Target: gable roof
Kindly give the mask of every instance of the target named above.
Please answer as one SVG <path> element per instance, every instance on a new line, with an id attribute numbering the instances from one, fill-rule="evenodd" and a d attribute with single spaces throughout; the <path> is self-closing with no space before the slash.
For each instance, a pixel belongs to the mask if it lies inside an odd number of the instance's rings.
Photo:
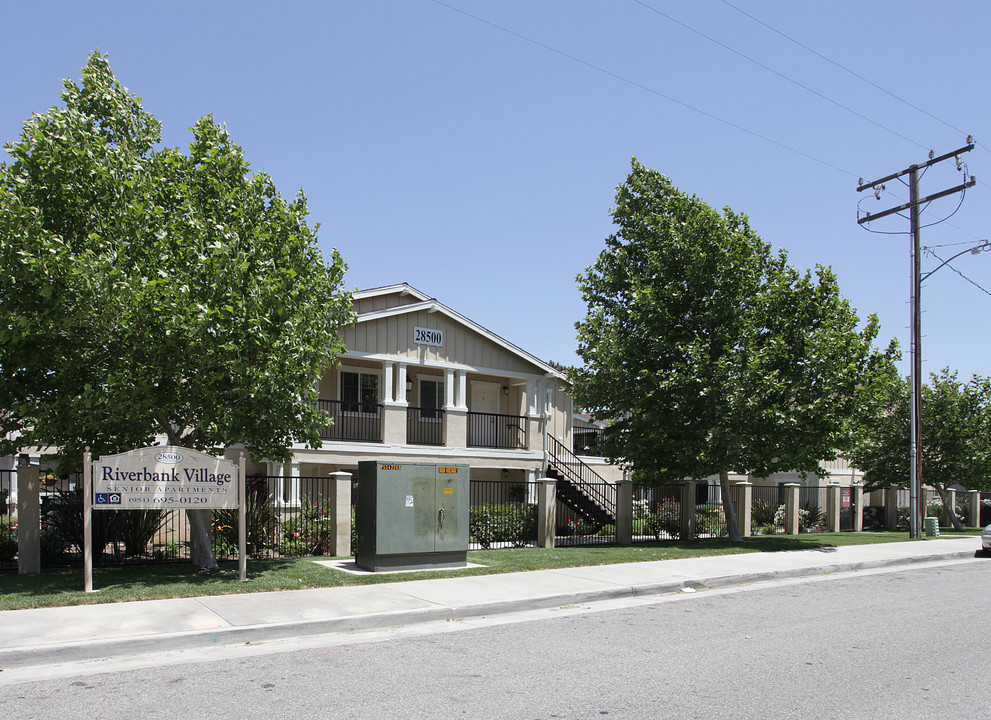
<path id="1" fill-rule="evenodd" d="M 359 291 L 352 294 L 354 300 L 358 300 L 391 294 L 409 295 L 416 298 L 416 302 L 363 312 L 358 315 L 357 324 L 385 318 L 423 311 L 440 313 L 475 332 L 511 353 L 538 367 L 548 375 L 566 381 L 565 375 L 546 363 L 493 332 L 469 319 L 433 298 L 405 283 L 393 285 Z"/>

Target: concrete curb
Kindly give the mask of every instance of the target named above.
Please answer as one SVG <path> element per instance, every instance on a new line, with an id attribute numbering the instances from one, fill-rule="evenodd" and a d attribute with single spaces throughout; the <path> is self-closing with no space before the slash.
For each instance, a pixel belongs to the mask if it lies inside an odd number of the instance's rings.
<path id="1" fill-rule="evenodd" d="M 97 660 L 103 658 L 198 649 L 219 645 L 243 645 L 309 635 L 353 633 L 433 622 L 490 616 L 611 600 L 677 593 L 685 588 L 704 589 L 743 585 L 772 580 L 816 576 L 886 567 L 908 566 L 928 562 L 946 562 L 976 557 L 973 550 L 945 553 L 927 553 L 913 556 L 828 562 L 816 565 L 675 577 L 639 583 L 621 583 L 601 579 L 596 587 L 538 594 L 485 602 L 451 603 L 431 600 L 416 593 L 417 582 L 429 583 L 445 581 L 416 581 L 397 585 L 411 588 L 404 596 L 409 603 L 421 603 L 421 607 L 393 611 L 361 612 L 307 619 L 222 626 L 177 632 L 149 632 L 135 636 L 47 643 L 28 647 L 0 648 L 0 670 Z M 592 568 L 570 568 L 554 571 L 564 584 L 576 582 L 596 571 L 608 572 L 609 565 Z M 206 608 L 218 621 L 229 622 L 218 608 Z M 211 598 L 201 598 L 205 605 Z M 479 577 L 500 578 L 496 575 Z"/>

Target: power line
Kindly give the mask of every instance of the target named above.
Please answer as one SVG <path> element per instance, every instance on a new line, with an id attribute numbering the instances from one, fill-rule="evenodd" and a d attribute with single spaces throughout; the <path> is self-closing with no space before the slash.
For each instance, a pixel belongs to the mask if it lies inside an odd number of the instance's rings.
<path id="1" fill-rule="evenodd" d="M 946 267 L 947 267 L 966 281 L 991 297 L 991 291 L 986 289 L 975 281 L 965 275 L 956 268 L 945 261 L 943 261 L 941 257 L 935 253 L 929 248 L 924 248 L 926 252 L 944 263 Z"/>
<path id="2" fill-rule="evenodd" d="M 821 53 L 736 6 L 726 0 L 719 1 L 782 37 L 831 64 L 895 99 L 951 129 L 963 135 L 967 133 L 944 120 L 934 115 L 886 89 L 863 76 Z"/>
<path id="3" fill-rule="evenodd" d="M 651 6 L 642 0 L 632 0 L 637 4 L 669 20 L 711 42 L 765 70 L 850 113 L 892 134 L 925 150 L 929 150 L 929 147 L 910 138 L 881 123 L 874 120 L 851 108 L 774 69 L 669 15 Z"/>
<path id="4" fill-rule="evenodd" d="M 933 114 L 885 88 L 860 74 L 812 48 L 782 31 L 772 26 L 753 15 L 738 7 L 727 0 L 720 0 L 723 4 L 814 55 L 840 69 L 885 94 L 937 122 L 963 135 L 967 135 L 968 133 L 945 120 Z M 989 153 L 991 149 L 979 142 L 974 143 Z M 977 183 L 987 186 L 982 180 Z"/>
<path id="5" fill-rule="evenodd" d="M 565 52 L 547 44 L 459 8 L 441 0 L 431 0 L 433 3 L 497 30 L 619 81 L 663 99 L 778 147 L 851 177 L 859 177 L 855 173 L 738 124 L 689 104 L 615 72 Z M 949 222 L 949 225 L 972 237 L 977 236 Z M 908 141 L 918 145 L 915 141 L 905 137 Z M 903 233 L 880 233 L 884 234 L 905 234 Z"/>
<path id="6" fill-rule="evenodd" d="M 728 126 L 851 177 L 858 177 L 857 174 L 754 131 L 709 112 L 689 104 L 607 69 L 567 53 L 551 46 L 439 0 L 430 0 L 436 4 L 498 30 L 584 66 L 697 113 Z"/>

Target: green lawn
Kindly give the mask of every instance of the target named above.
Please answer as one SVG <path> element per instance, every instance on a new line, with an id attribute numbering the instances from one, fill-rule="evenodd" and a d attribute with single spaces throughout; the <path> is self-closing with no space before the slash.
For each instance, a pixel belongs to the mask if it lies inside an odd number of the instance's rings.
<path id="1" fill-rule="evenodd" d="M 37 575 L 0 574 L 0 610 L 226 594 L 394 582 L 422 579 L 525 571 L 554 568 L 648 561 L 754 552 L 775 552 L 863 544 L 908 541 L 906 532 L 805 534 L 797 536 L 756 536 L 736 545 L 726 540 L 669 541 L 640 544 L 628 548 L 613 545 L 547 549 L 531 548 L 473 551 L 468 553 L 468 562 L 484 566 L 478 568 L 357 576 L 326 568 L 313 562 L 324 558 L 300 558 L 277 560 L 248 560 L 248 583 L 238 581 L 237 563 L 221 563 L 232 573 L 214 576 L 200 576 L 187 564 L 94 568 L 94 593 L 83 593 L 83 570 L 47 571 Z M 963 534 L 977 534 L 973 530 Z"/>

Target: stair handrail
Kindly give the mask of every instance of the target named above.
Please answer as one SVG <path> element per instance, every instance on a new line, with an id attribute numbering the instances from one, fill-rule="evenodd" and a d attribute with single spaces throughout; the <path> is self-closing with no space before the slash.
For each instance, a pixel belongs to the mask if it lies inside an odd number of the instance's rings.
<path id="1" fill-rule="evenodd" d="M 610 498 L 594 483 L 608 484 L 606 480 L 556 438 L 548 434 L 548 438 L 552 444 L 549 450 L 553 465 L 567 474 L 570 481 L 584 494 L 599 505 L 604 511 L 615 517 L 616 513 L 616 498 Z M 579 470 L 575 470 L 572 466 L 576 466 Z"/>

